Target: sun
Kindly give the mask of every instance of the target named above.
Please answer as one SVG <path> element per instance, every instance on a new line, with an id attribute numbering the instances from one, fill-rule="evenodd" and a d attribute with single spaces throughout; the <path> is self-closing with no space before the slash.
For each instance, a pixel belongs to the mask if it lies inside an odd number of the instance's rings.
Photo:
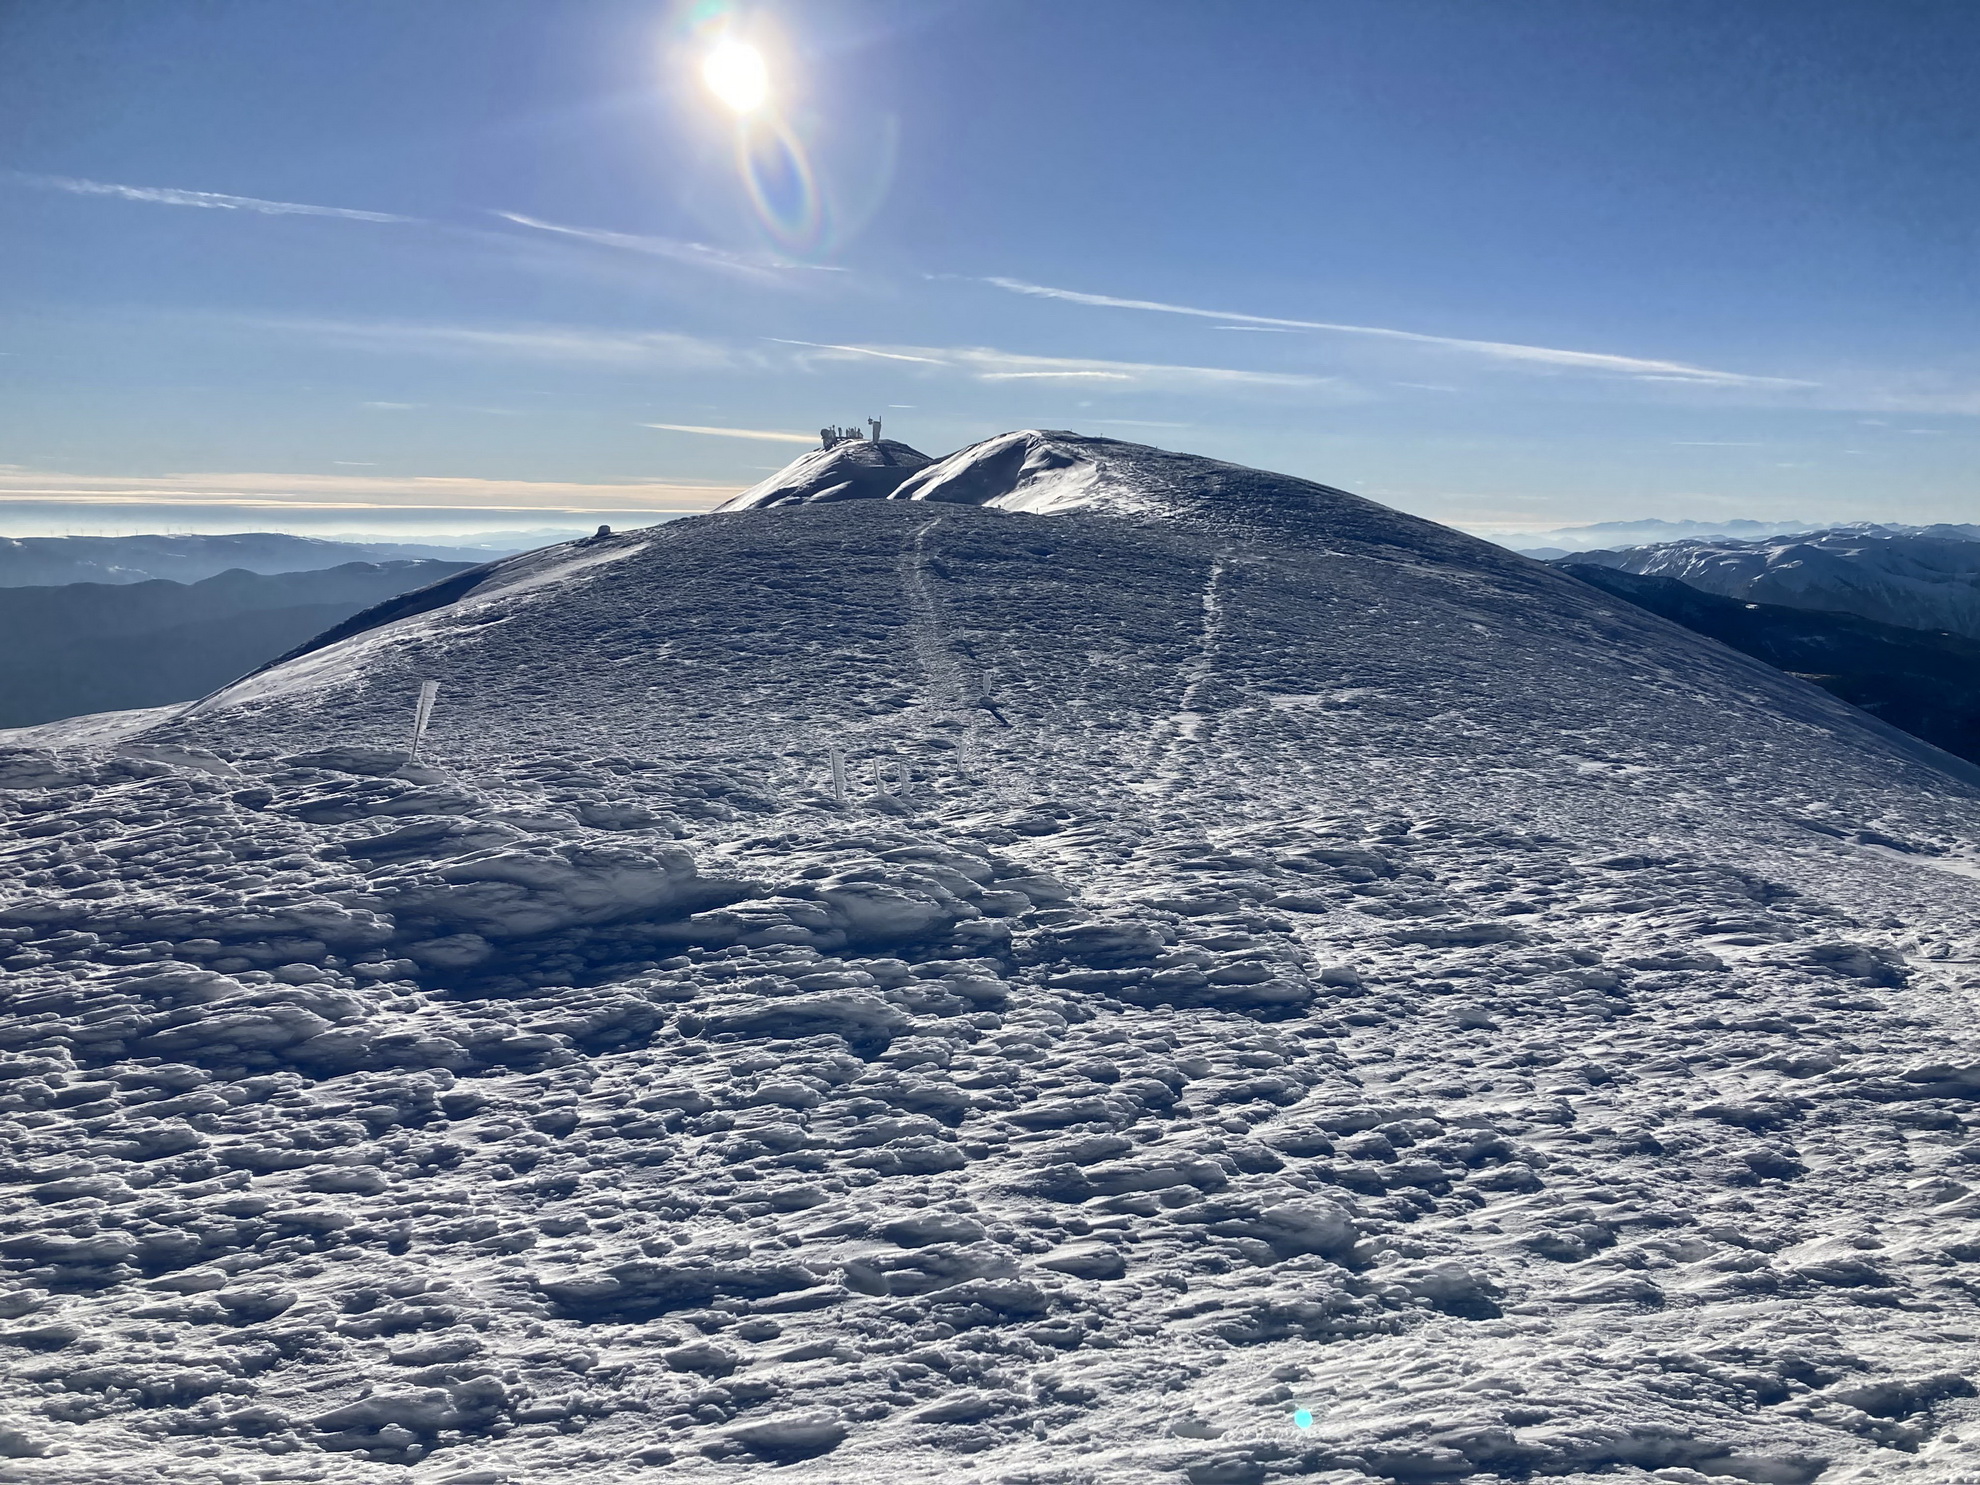
<path id="1" fill-rule="evenodd" d="M 769 74 L 763 55 L 756 47 L 735 39 L 724 39 L 703 60 L 702 77 L 710 91 L 726 106 L 737 114 L 747 114 L 761 107 L 767 100 L 769 92 Z"/>

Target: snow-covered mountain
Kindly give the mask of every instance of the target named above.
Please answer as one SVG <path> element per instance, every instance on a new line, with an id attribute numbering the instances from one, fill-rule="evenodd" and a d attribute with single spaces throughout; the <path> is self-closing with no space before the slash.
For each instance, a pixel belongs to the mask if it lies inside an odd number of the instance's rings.
<path id="1" fill-rule="evenodd" d="M 845 439 L 799 457 L 783 470 L 725 503 L 723 510 L 756 509 L 807 501 L 876 498 L 891 494 L 901 482 L 930 463 L 928 456 L 896 440 Z"/>
<path id="2" fill-rule="evenodd" d="M 1546 561 L 1591 552 L 1719 538 L 1751 543 L 1769 538 L 1836 532 L 1865 536 L 1921 535 L 1963 540 L 1980 540 L 1980 525 L 1949 523 L 1925 525 L 1875 522 L 1821 523 L 1802 520 L 1766 521 L 1747 519 L 1712 521 L 1645 519 L 1542 530 L 1466 527 L 1477 536 Z"/>
<path id="3" fill-rule="evenodd" d="M 711 1479 L 1185 1482 L 1498 1480 L 1948 1482 L 1974 1472 L 1971 1123 L 1979 1082 L 1979 774 L 1804 684 L 1503 549 L 1309 482 L 1098 438 L 1023 431 L 928 464 L 879 497 L 843 499 L 844 466 L 787 470 L 777 500 L 512 558 L 403 599 L 173 718 L 101 722 L 7 755 L 1 1039 L 17 1126 L 0 1249 L 9 1283 L 6 1449 L 48 1479 L 620 1480 L 647 1468 Z M 415 693 L 442 686 L 421 760 L 404 761 Z"/>
<path id="4" fill-rule="evenodd" d="M 1722 537 L 1746 540 L 1820 529 L 1824 523 L 1793 519 L 1770 521 L 1742 518 L 1719 521 L 1648 519 L 1614 521 L 1548 529 L 1473 527 L 1473 534 L 1530 555 L 1542 549 L 1553 555 L 1688 539 Z"/>
<path id="5" fill-rule="evenodd" d="M 1751 601 L 1855 614 L 1887 624 L 1923 630 L 1942 630 L 1980 639 L 1980 527 L 1945 525 L 1919 528 L 1845 527 L 1781 539 L 1750 542 L 1691 540 L 1577 554 L 1573 561 L 1677 579 L 1703 591 Z"/>

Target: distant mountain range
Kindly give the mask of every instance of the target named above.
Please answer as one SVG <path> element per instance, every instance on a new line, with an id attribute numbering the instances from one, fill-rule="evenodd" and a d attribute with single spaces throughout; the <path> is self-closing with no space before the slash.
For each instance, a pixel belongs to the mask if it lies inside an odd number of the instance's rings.
<path id="1" fill-rule="evenodd" d="M 1572 561 L 1680 580 L 1696 589 L 1734 599 L 1856 615 L 1884 624 L 1926 631 L 1947 631 L 1980 640 L 1980 525 L 1909 527 L 1865 524 L 1761 541 L 1687 540 L 1580 553 Z"/>
<path id="2" fill-rule="evenodd" d="M 471 562 L 404 561 L 350 562 L 320 570 L 261 574 L 236 568 L 189 584 L 165 580 L 0 587 L 0 726 L 21 726 L 92 712 L 148 707 L 193 699 L 233 680 L 371 605 L 472 568 Z"/>
<path id="3" fill-rule="evenodd" d="M 1582 552 L 1714 538 L 1736 541 L 1762 541 L 1771 537 L 1828 530 L 1876 534 L 1928 534 L 1980 540 L 1980 526 L 1868 523 L 1826 523 L 1804 520 L 1767 521 L 1744 519 L 1715 522 L 1707 521 L 1648 519 L 1599 523 L 1540 531 L 1478 530 L 1473 534 L 1546 561 Z"/>
<path id="4" fill-rule="evenodd" d="M 1544 530 L 1478 529 L 1473 534 L 1523 553 L 1545 559 L 1597 548 L 1609 548 L 1697 537 L 1721 536 L 1742 539 L 1757 539 L 1772 535 L 1818 529 L 1823 523 L 1804 520 L 1767 521 L 1747 519 L 1716 521 L 1652 519 L 1606 522 Z"/>
<path id="5" fill-rule="evenodd" d="M 478 563 L 565 538 L 557 533 L 493 533 L 497 536 L 543 535 L 542 541 L 520 540 L 498 545 L 440 546 L 413 544 L 351 542 L 266 532 L 217 535 L 157 535 L 0 538 L 0 587 L 80 583 L 133 584 L 159 579 L 192 584 L 228 571 L 268 574 L 323 570 L 351 563 L 390 563 L 430 560 Z"/>

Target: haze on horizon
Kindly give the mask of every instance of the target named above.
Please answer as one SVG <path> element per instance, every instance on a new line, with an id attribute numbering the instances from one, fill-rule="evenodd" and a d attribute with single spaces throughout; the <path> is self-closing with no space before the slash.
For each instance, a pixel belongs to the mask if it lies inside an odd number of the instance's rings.
<path id="1" fill-rule="evenodd" d="M 882 416 L 890 434 L 937 454 L 1011 427 L 1071 427 L 1291 472 L 1472 529 L 1527 529 L 1649 517 L 1920 521 L 1971 519 L 1979 381 L 1971 252 L 1980 206 L 1970 184 L 1980 13 L 1946 1 L 1580 5 L 1561 0 L 1341 0 L 1215 8 L 1154 0 L 811 0 L 806 5 L 506 0 L 254 0 L 219 8 L 76 0 L 0 13 L 0 534 L 175 529 L 434 534 L 638 521 L 707 508 L 786 462 L 825 424 Z"/>

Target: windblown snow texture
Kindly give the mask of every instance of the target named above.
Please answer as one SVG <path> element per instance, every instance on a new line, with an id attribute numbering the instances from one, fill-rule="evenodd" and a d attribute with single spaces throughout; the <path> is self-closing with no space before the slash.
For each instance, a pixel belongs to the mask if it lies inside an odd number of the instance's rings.
<path id="1" fill-rule="evenodd" d="M 737 510 L 512 559 L 450 605 L 391 619 L 267 671 L 122 744 L 7 754 L 6 1020 L 5 1448 L 25 1479 L 419 1482 L 702 1480 L 1091 1482 L 1744 1481 L 1922 1485 L 1976 1479 L 1974 1260 L 1980 875 L 1971 771 L 1801 683 L 1516 555 L 1317 485 L 1109 441 L 1026 432 L 928 466 L 892 494 Z M 422 765 L 402 765 L 414 695 L 427 677 L 443 687 Z M 852 798 L 834 798 L 831 748 L 846 752 Z"/>

